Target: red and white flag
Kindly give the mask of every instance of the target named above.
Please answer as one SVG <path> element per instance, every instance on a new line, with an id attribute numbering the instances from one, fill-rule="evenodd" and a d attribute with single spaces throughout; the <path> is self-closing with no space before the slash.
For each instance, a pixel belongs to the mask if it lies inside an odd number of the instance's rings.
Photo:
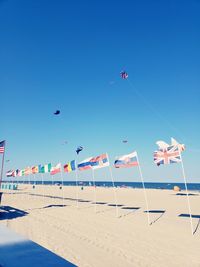
<path id="1" fill-rule="evenodd" d="M 53 175 L 57 174 L 57 173 L 61 172 L 61 163 L 58 163 L 56 166 L 52 167 L 51 168 L 50 174 Z"/>

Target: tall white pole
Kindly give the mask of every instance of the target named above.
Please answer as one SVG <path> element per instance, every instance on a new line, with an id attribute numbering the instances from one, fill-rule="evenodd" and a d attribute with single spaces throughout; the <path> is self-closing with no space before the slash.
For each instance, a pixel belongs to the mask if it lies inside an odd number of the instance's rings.
<path id="1" fill-rule="evenodd" d="M 76 195 L 77 205 L 77 209 L 78 207 L 78 176 L 77 169 L 77 165 L 76 163 L 76 168 L 75 172 L 76 178 Z"/>
<path id="2" fill-rule="evenodd" d="M 137 153 L 136 155 L 138 163 L 138 167 L 139 171 L 142 184 L 143 188 L 144 196 L 146 204 L 147 211 L 148 225 L 150 225 L 150 220 L 149 209 L 148 200 L 146 192 L 146 190 L 143 177 L 140 165 L 139 159 Z"/>
<path id="3" fill-rule="evenodd" d="M 4 139 L 4 150 L 2 160 L 1 172 L 0 179 L 0 191 L 1 189 L 1 185 L 3 177 L 3 172 L 4 164 L 5 152 L 6 142 Z"/>
<path id="4" fill-rule="evenodd" d="M 60 165 L 61 170 L 61 174 L 62 188 L 62 196 L 63 208 L 64 206 L 64 187 L 63 189 L 64 186 L 63 179 L 62 166 Z"/>
<path id="5" fill-rule="evenodd" d="M 96 185 L 95 184 L 94 171 L 92 167 L 92 175 L 94 190 L 94 197 L 95 209 L 95 213 L 96 211 Z"/>
<path id="6" fill-rule="evenodd" d="M 49 173 L 50 176 L 52 181 L 52 187 L 53 185 L 53 175 L 52 175 Z"/>
<path id="7" fill-rule="evenodd" d="M 187 184 L 185 172 L 182 158 L 180 149 L 179 151 L 180 159 L 181 160 L 182 172 L 184 180 L 186 192 L 187 197 L 188 209 L 190 217 L 191 231 L 193 236 L 194 233 L 192 219 L 191 208 L 189 198 Z"/>
<path id="8" fill-rule="evenodd" d="M 109 162 L 109 168 L 109 169 L 112 182 L 113 189 L 114 193 L 115 200 L 116 210 L 116 217 L 118 218 L 119 213 L 118 210 L 118 206 L 117 195 L 115 186 L 112 172 L 111 167 Z M 106 154 L 108 159 L 108 163 L 109 161 L 109 158 L 107 152 Z"/>
<path id="9" fill-rule="evenodd" d="M 45 200 L 44 191 L 44 178 L 43 173 L 41 173 L 42 181 L 42 188 L 43 198 L 43 202 Z"/>

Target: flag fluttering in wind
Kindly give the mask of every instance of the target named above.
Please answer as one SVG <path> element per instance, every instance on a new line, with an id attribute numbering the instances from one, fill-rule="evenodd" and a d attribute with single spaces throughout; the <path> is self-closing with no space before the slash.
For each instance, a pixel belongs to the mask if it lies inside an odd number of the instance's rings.
<path id="1" fill-rule="evenodd" d="M 24 175 L 30 175 L 32 173 L 32 169 L 29 167 L 28 167 L 24 169 Z"/>
<path id="2" fill-rule="evenodd" d="M 6 172 L 6 176 L 8 177 L 12 177 L 13 176 L 13 172 L 15 171 L 12 170 L 10 170 Z"/>
<path id="3" fill-rule="evenodd" d="M 19 177 L 24 176 L 24 169 L 20 170 L 19 169 L 18 175 Z"/>
<path id="4" fill-rule="evenodd" d="M 172 136 L 171 139 L 171 145 L 176 146 L 178 146 L 180 152 L 183 152 L 185 149 L 185 145 L 183 144 L 178 143 Z"/>
<path id="5" fill-rule="evenodd" d="M 6 140 L 0 142 L 0 154 L 3 154 L 5 150 L 5 141 Z"/>
<path id="6" fill-rule="evenodd" d="M 89 158 L 88 158 L 78 164 L 78 168 L 80 171 L 85 170 L 92 169 L 91 162 L 90 160 L 93 158 L 91 157 Z"/>
<path id="7" fill-rule="evenodd" d="M 97 169 L 105 167 L 108 167 L 109 165 L 108 155 L 107 154 L 103 154 L 96 157 L 92 157 L 94 158 L 90 159 L 90 162 L 92 169 Z"/>
<path id="8" fill-rule="evenodd" d="M 20 171 L 18 168 L 17 170 L 13 171 L 12 176 L 14 177 L 18 176 L 18 175 Z"/>
<path id="9" fill-rule="evenodd" d="M 126 155 L 121 156 L 116 159 L 114 163 L 115 168 L 125 168 L 137 166 L 139 165 L 138 162 L 137 156 L 137 152 L 135 151 L 131 153 Z"/>
<path id="10" fill-rule="evenodd" d="M 57 173 L 61 172 L 61 163 L 58 163 L 56 166 L 52 167 L 51 168 L 50 174 L 53 175 L 57 174 Z"/>
<path id="11" fill-rule="evenodd" d="M 78 146 L 76 150 L 77 156 L 83 149 L 83 147 L 82 146 Z"/>
<path id="12" fill-rule="evenodd" d="M 177 146 L 180 152 L 183 152 L 185 149 L 185 145 L 183 144 L 181 144 L 178 142 L 172 137 L 171 138 L 171 145 L 170 145 L 167 143 L 161 140 L 156 142 L 157 146 L 158 144 L 159 149 L 167 149 L 167 147 L 172 146 Z"/>
<path id="13" fill-rule="evenodd" d="M 33 166 L 32 169 L 32 174 L 37 174 L 39 171 L 39 167 L 37 166 Z"/>
<path id="14" fill-rule="evenodd" d="M 158 166 L 162 164 L 166 164 L 177 163 L 181 162 L 180 150 L 179 150 L 178 146 L 169 146 L 166 148 L 164 148 L 154 152 L 154 163 Z"/>
<path id="15" fill-rule="evenodd" d="M 76 168 L 75 164 L 76 166 L 75 161 L 74 159 L 73 161 L 69 162 L 68 163 L 64 165 L 64 172 L 70 172 L 76 170 Z"/>
<path id="16" fill-rule="evenodd" d="M 39 165 L 39 173 L 47 173 L 51 171 L 51 167 L 52 167 L 51 163 L 43 165 Z"/>
<path id="17" fill-rule="evenodd" d="M 122 71 L 120 74 L 122 79 L 127 79 L 128 77 L 128 73 L 126 71 Z"/>
<path id="18" fill-rule="evenodd" d="M 50 163 L 46 164 L 44 166 L 44 172 L 47 173 L 51 171 L 52 164 Z"/>

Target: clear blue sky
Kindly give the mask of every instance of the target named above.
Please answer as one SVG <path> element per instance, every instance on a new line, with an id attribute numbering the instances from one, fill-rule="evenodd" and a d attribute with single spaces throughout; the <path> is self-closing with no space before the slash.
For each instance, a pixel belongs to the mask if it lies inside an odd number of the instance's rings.
<path id="1" fill-rule="evenodd" d="M 154 165 L 152 154 L 155 149 L 157 139 L 169 142 L 171 136 L 187 146 L 183 156 L 188 182 L 200 182 L 200 126 L 199 121 L 200 109 L 199 105 L 200 99 L 200 2 L 196 0 L 176 0 L 162 1 L 156 0 L 102 1 L 26 0 L 0 0 L 0 53 L 1 123 L 0 140 L 7 140 L 6 158 L 11 160 L 5 166 L 5 170 L 19 168 L 37 164 L 64 162 L 74 159 L 76 146 L 83 145 L 85 150 L 79 155 L 79 160 L 106 152 L 110 154 L 110 162 L 114 161 L 115 156 L 125 154 L 137 150 L 146 181 L 182 181 L 181 168 L 180 164 L 158 167 Z M 139 181 L 137 168 L 126 170 L 113 170 L 116 180 Z M 107 169 L 96 172 L 96 178 L 110 180 Z M 129 81 L 121 79 L 119 74 L 124 68 L 129 74 Z M 60 116 L 54 116 L 53 112 L 57 109 L 61 110 Z M 86 179 L 89 171 L 79 175 Z M 127 144 L 122 143 L 122 139 L 129 139 Z M 61 145 L 66 139 L 69 144 Z"/>

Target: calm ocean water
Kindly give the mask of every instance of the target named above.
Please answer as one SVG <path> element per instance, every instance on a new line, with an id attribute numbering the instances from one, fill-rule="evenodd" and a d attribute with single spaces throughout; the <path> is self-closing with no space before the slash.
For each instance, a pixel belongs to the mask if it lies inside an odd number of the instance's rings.
<path id="1" fill-rule="evenodd" d="M 173 189 L 173 188 L 175 185 L 180 187 L 183 190 L 185 190 L 185 186 L 184 183 L 162 183 L 146 182 L 145 185 L 146 188 L 153 189 Z M 142 183 L 138 182 L 115 182 L 115 186 L 118 187 L 125 187 L 138 188 L 142 188 Z M 112 182 L 108 181 L 96 181 L 95 184 L 97 186 L 106 187 L 110 187 L 112 186 Z M 187 186 L 189 190 L 193 190 L 200 191 L 200 183 L 188 183 Z M 92 182 L 86 181 L 82 182 L 78 182 L 78 184 L 84 186 L 88 186 L 93 185 Z M 64 186 L 76 185 L 76 182 L 74 181 L 64 181 Z M 48 185 L 53 183 L 50 181 L 44 181 L 44 184 Z M 61 184 L 61 182 L 59 181 L 54 181 L 54 184 Z M 42 184 L 42 182 L 40 181 L 35 182 L 38 184 Z M 33 183 L 31 180 L 31 184 L 33 184 Z"/>

